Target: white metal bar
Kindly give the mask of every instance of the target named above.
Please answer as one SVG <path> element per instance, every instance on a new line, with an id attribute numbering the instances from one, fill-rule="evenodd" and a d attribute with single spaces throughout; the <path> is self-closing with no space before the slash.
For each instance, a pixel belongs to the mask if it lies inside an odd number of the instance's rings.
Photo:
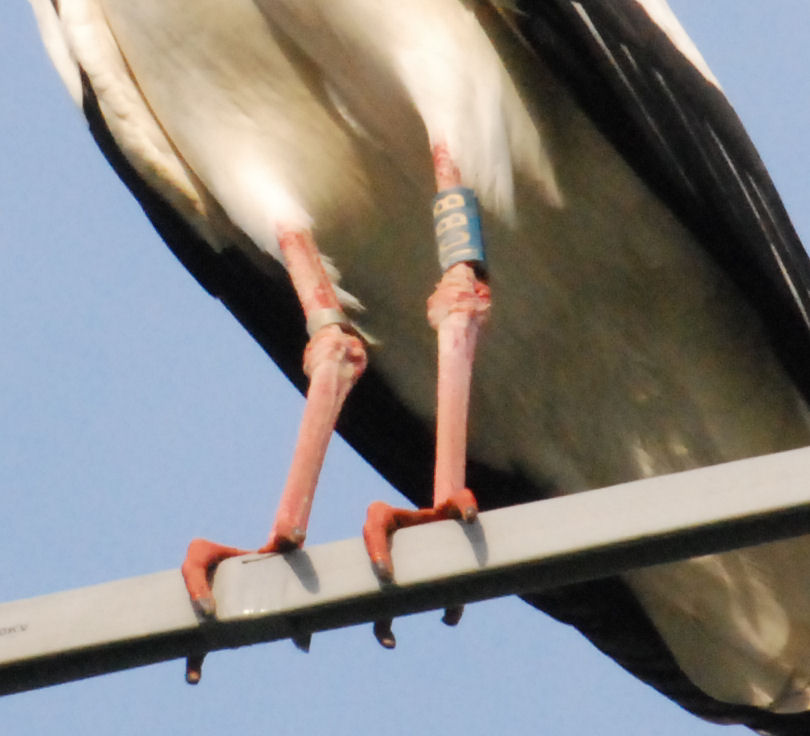
<path id="1" fill-rule="evenodd" d="M 0 605 L 0 695 L 20 691 L 209 650 L 292 637 L 376 619 L 509 594 L 522 593 L 618 573 L 631 568 L 750 545 L 810 532 L 810 448 L 806 448 L 489 512 L 472 525 L 444 522 L 397 531 L 392 547 L 397 585 L 381 588 L 371 570 L 361 540 L 351 539 L 282 555 L 235 558 L 221 564 L 213 584 L 219 612 L 216 622 L 198 623 L 190 607 L 178 571 L 168 571 Z"/>

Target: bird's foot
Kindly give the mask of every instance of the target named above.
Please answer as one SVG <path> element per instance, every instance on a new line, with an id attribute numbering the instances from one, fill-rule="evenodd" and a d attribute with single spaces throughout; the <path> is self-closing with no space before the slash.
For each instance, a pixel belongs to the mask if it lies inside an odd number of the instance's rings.
<path id="1" fill-rule="evenodd" d="M 388 618 L 375 621 L 373 627 L 374 636 L 382 647 L 388 649 L 394 649 L 396 646 L 396 639 L 392 629 L 393 619 Z"/>
<path id="2" fill-rule="evenodd" d="M 460 519 L 469 523 L 476 519 L 478 511 L 477 502 L 473 493 L 466 487 L 446 496 L 444 501 L 435 507 L 426 509 L 406 509 L 396 508 L 379 501 L 372 503 L 368 509 L 366 521 L 363 528 L 363 535 L 367 551 L 376 574 L 383 583 L 393 583 L 394 573 L 388 537 L 397 529 L 446 519 Z"/>
<path id="3" fill-rule="evenodd" d="M 249 554 L 253 551 L 226 546 L 196 537 L 189 545 L 181 570 L 192 607 L 199 620 L 208 621 L 214 619 L 216 612 L 216 603 L 211 586 L 213 575 L 218 564 L 228 558 Z M 298 548 L 303 544 L 305 532 L 296 527 L 287 528 L 277 519 L 267 544 L 255 551 L 260 554 L 279 553 Z M 207 652 L 195 652 L 186 656 L 186 682 L 193 685 L 198 684 L 201 678 L 203 660 Z M 294 639 L 296 646 L 303 648 L 300 642 Z"/>
<path id="4" fill-rule="evenodd" d="M 211 586 L 211 580 L 216 566 L 222 561 L 228 558 L 248 553 L 248 551 L 222 545 L 203 539 L 197 538 L 192 540 L 188 547 L 186 557 L 181 567 L 181 571 L 194 613 L 200 621 L 208 621 L 214 618 L 216 611 L 216 605 Z M 188 684 L 195 685 L 200 682 L 203 662 L 206 652 L 198 652 L 190 653 L 186 658 L 186 668 L 185 679 Z"/>
<path id="5" fill-rule="evenodd" d="M 203 619 L 212 619 L 215 615 L 216 609 L 215 602 L 211 587 L 211 579 L 216 566 L 222 561 L 231 557 L 247 554 L 250 551 L 222 545 L 203 539 L 196 538 L 190 543 L 181 570 L 192 606 L 197 616 Z"/>
<path id="6" fill-rule="evenodd" d="M 470 523 L 477 519 L 478 507 L 474 494 L 466 487 L 445 496 L 445 500 L 435 507 L 427 509 L 406 509 L 396 508 L 379 501 L 372 503 L 369 507 L 363 533 L 366 548 L 376 575 L 382 583 L 389 584 L 393 582 L 394 572 L 388 537 L 398 529 L 440 520 L 457 519 Z M 384 648 L 393 649 L 396 645 L 396 639 L 392 630 L 392 619 L 386 618 L 375 622 L 373 630 L 375 637 Z M 449 626 L 456 626 L 462 617 L 463 606 L 454 606 L 446 608 L 442 622 Z"/>
<path id="7" fill-rule="evenodd" d="M 199 538 L 192 540 L 188 547 L 186 557 L 182 565 L 181 570 L 193 609 L 200 619 L 212 619 L 216 612 L 216 605 L 211 586 L 213 574 L 218 564 L 226 559 L 251 553 L 265 554 L 286 552 L 298 548 L 303 544 L 305 532 L 297 527 L 287 528 L 277 520 L 269 539 L 265 545 L 257 550 L 247 550 L 226 546 Z"/>

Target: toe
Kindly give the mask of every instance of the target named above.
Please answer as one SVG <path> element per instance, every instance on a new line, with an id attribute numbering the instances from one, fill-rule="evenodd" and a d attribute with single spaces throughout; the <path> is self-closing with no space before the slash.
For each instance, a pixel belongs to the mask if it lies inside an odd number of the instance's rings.
<path id="1" fill-rule="evenodd" d="M 308 633 L 301 633 L 291 636 L 291 639 L 296 648 L 303 653 L 308 653 L 310 649 L 312 634 L 307 632 Z"/>
<path id="2" fill-rule="evenodd" d="M 459 517 L 465 522 L 470 523 L 476 519 L 478 514 L 478 508 L 477 501 L 471 490 L 466 487 L 454 493 L 448 501 L 457 509 Z"/>
<path id="3" fill-rule="evenodd" d="M 205 655 L 206 653 L 189 655 L 186 659 L 186 670 L 185 679 L 188 684 L 195 685 L 200 683 L 202 666 Z"/>
<path id="4" fill-rule="evenodd" d="M 461 620 L 464 609 L 463 605 L 447 607 L 441 620 L 446 626 L 456 626 Z"/>
<path id="5" fill-rule="evenodd" d="M 245 550 L 224 546 L 202 539 L 193 539 L 189 546 L 181 570 L 195 613 L 204 618 L 212 618 L 215 612 L 215 603 L 210 584 L 210 576 L 216 565 L 224 559 L 246 553 Z"/>
<path id="6" fill-rule="evenodd" d="M 266 544 L 257 551 L 262 554 L 273 553 L 282 553 L 291 551 L 302 547 L 306 536 L 306 532 L 298 526 L 294 526 L 281 523 L 277 520 Z"/>
<path id="7" fill-rule="evenodd" d="M 366 521 L 363 528 L 363 535 L 367 552 L 371 560 L 374 571 L 380 581 L 384 583 L 389 583 L 393 581 L 393 565 L 389 545 L 388 536 L 392 527 L 392 508 L 381 502 L 374 502 L 368 508 Z"/>
<path id="8" fill-rule="evenodd" d="M 212 595 L 205 596 L 196 598 L 192 597 L 191 600 L 192 608 L 199 619 L 207 620 L 215 618 L 216 612 L 216 606 L 215 601 Z"/>
<path id="9" fill-rule="evenodd" d="M 394 649 L 396 645 L 396 639 L 392 631 L 392 618 L 375 621 L 373 629 L 374 634 L 379 643 L 386 649 Z"/>

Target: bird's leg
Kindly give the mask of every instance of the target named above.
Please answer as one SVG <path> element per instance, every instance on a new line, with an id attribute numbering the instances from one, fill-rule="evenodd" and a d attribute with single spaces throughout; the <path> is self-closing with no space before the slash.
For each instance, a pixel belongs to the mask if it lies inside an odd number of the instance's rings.
<path id="1" fill-rule="evenodd" d="M 437 440 L 434 485 L 434 508 L 454 508 L 461 517 L 469 521 L 474 520 L 477 508 L 474 496 L 465 486 L 465 476 L 468 411 L 473 362 L 479 329 L 486 317 L 490 302 L 488 286 L 478 279 L 472 266 L 467 263 L 457 263 L 448 269 L 428 303 L 428 319 L 438 334 Z"/>
<path id="2" fill-rule="evenodd" d="M 330 438 L 346 396 L 365 368 L 367 356 L 361 339 L 344 331 L 339 324 L 331 323 L 318 329 L 308 344 L 305 356 L 305 371 L 310 379 L 307 401 L 301 423 L 296 447 L 287 479 L 267 544 L 258 551 L 262 553 L 284 551 L 302 546 L 304 540 L 315 489 Z"/>
<path id="3" fill-rule="evenodd" d="M 438 334 L 437 436 L 433 508 L 413 510 L 397 509 L 378 501 L 369 507 L 364 533 L 366 546 L 377 574 L 384 582 L 394 579 L 388 536 L 397 529 L 441 519 L 458 518 L 472 522 L 477 516 L 477 501 L 465 484 L 467 425 L 472 366 L 479 329 L 486 319 L 490 305 L 490 291 L 482 276 L 483 255 L 474 196 L 471 191 L 460 186 L 460 176 L 445 146 L 437 145 L 433 150 L 438 192 L 434 205 L 439 256 L 445 274 L 428 302 L 428 319 Z"/>
<path id="4" fill-rule="evenodd" d="M 310 339 L 304 357 L 304 370 L 310 380 L 306 404 L 290 469 L 268 541 L 258 552 L 263 553 L 284 551 L 301 546 L 304 540 L 315 488 L 330 438 L 346 396 L 366 367 L 366 353 L 364 343 L 353 331 L 341 308 L 333 286 L 323 267 L 320 255 L 309 230 L 279 228 L 278 237 L 284 259 L 305 314 Z M 204 616 L 214 615 L 214 602 L 209 580 L 210 573 L 221 560 L 247 552 L 196 538 L 190 545 L 182 571 L 194 608 Z"/>
<path id="5" fill-rule="evenodd" d="M 315 489 L 328 445 L 341 409 L 349 392 L 366 368 L 367 358 L 364 343 L 353 331 L 339 304 L 334 288 L 323 267 L 320 256 L 309 231 L 281 231 L 279 238 L 282 252 L 307 320 L 307 328 L 311 337 L 304 356 L 304 370 L 310 381 L 305 409 L 291 466 L 268 542 L 259 552 L 274 552 L 299 547 L 303 543 Z"/>

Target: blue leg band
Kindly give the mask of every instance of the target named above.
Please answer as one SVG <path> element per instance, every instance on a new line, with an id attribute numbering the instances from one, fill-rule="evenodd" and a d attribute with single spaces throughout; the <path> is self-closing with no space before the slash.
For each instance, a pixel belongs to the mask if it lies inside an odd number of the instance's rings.
<path id="1" fill-rule="evenodd" d="M 485 254 L 477 202 L 473 189 L 461 187 L 455 187 L 442 191 L 433 198 L 434 225 L 440 266 L 443 272 L 455 264 L 461 262 L 475 262 L 480 270 L 485 270 Z"/>

